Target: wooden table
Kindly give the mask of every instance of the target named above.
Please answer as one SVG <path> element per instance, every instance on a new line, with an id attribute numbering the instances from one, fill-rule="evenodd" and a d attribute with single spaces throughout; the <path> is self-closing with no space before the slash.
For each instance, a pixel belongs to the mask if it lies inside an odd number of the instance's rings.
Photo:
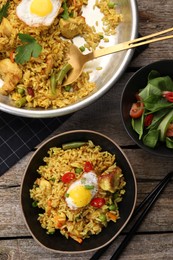
<path id="1" fill-rule="evenodd" d="M 173 164 L 172 159 L 163 158 L 159 158 L 144 151 L 137 147 L 129 137 L 123 127 L 120 116 L 119 103 L 122 89 L 129 78 L 138 68 L 156 60 L 169 58 L 173 58 L 173 41 L 169 40 L 163 42 L 151 44 L 143 53 L 133 60 L 124 74 L 121 78 L 112 88 L 109 92 L 92 105 L 73 114 L 70 119 L 63 124 L 56 132 L 57 133 L 73 129 L 92 129 L 103 133 L 114 139 L 122 148 L 128 157 L 131 163 L 136 175 L 138 187 L 138 195 L 137 204 L 144 198 L 161 179 L 165 176 L 167 172 L 173 169 Z M 26 166 L 32 154 L 32 151 L 0 178 L 0 260 L 4 260 L 8 259 L 13 260 L 62 259 L 87 260 L 94 254 L 92 253 L 77 255 L 67 255 L 51 253 L 40 246 L 34 241 L 26 227 L 21 213 L 20 202 L 20 190 L 21 180 Z M 169 184 L 159 198 L 130 243 L 123 253 L 120 259 L 128 260 L 132 259 L 134 260 L 173 259 L 173 194 L 172 183 Z M 159 31 L 173 26 L 173 4 L 172 0 L 138 0 L 139 18 L 139 32 L 144 35 Z M 129 227 L 128 225 L 114 242 L 101 259 L 109 259 L 114 249 L 120 242 L 128 231 Z"/>

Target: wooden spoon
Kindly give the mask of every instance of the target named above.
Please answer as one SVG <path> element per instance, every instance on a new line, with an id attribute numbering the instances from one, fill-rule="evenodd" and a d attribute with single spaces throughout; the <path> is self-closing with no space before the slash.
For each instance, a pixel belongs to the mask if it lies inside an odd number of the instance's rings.
<path id="1" fill-rule="evenodd" d="M 96 50 L 85 55 L 81 53 L 81 51 L 76 46 L 72 44 L 68 55 L 69 57 L 69 64 L 71 64 L 73 68 L 69 73 L 67 78 L 64 80 L 63 85 L 68 85 L 76 81 L 81 74 L 83 70 L 83 68 L 86 62 L 90 61 L 99 57 L 129 49 L 154 42 L 160 41 L 168 39 L 173 38 L 173 35 L 169 35 L 156 38 L 154 37 L 173 31 L 173 27 L 162 31 L 132 40 L 126 42 L 120 43 L 114 46 L 112 46 L 105 48 Z"/>

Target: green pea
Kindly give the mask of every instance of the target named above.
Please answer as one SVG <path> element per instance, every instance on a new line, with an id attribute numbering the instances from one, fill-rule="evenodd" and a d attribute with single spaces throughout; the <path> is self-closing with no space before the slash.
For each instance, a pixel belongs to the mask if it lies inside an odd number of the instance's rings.
<path id="1" fill-rule="evenodd" d="M 25 93 L 25 89 L 21 88 L 18 88 L 17 91 L 20 95 L 24 95 Z"/>
<path id="2" fill-rule="evenodd" d="M 76 168 L 75 171 L 75 173 L 79 174 L 80 173 L 84 170 L 81 168 Z"/>
<path id="3" fill-rule="evenodd" d="M 100 214 L 99 218 L 101 221 L 102 222 L 106 222 L 107 221 L 106 216 L 105 214 Z"/>
<path id="4" fill-rule="evenodd" d="M 109 210 L 112 211 L 116 210 L 117 208 L 118 207 L 114 204 L 112 204 L 109 206 Z"/>
<path id="5" fill-rule="evenodd" d="M 66 92 L 70 92 L 71 88 L 72 88 L 71 85 L 68 85 L 64 87 L 64 88 Z"/>
<path id="6" fill-rule="evenodd" d="M 33 201 L 32 203 L 32 207 L 37 207 L 38 203 L 37 205 L 37 201 Z"/>
<path id="7" fill-rule="evenodd" d="M 81 50 L 79 51 L 84 52 L 85 51 L 85 47 L 83 46 L 82 46 L 78 48 Z"/>
<path id="8" fill-rule="evenodd" d="M 108 4 L 109 9 L 110 8 L 114 8 L 116 4 L 115 3 L 110 1 Z"/>

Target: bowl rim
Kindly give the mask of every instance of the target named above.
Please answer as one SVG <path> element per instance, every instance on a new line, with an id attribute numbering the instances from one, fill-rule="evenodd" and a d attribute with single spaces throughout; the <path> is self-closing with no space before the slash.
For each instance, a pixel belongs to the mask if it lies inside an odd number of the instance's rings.
<path id="1" fill-rule="evenodd" d="M 165 151 L 164 151 L 161 153 L 157 150 L 154 148 L 147 147 L 147 146 L 143 144 L 141 140 L 138 139 L 138 137 L 137 132 L 136 134 L 134 130 L 134 135 L 131 135 L 126 124 L 127 122 L 128 121 L 124 120 L 123 111 L 123 103 L 124 105 L 123 99 L 128 86 L 131 81 L 136 77 L 143 71 L 150 68 L 150 67 L 161 64 L 161 65 L 165 63 L 171 63 L 173 66 L 173 59 L 162 59 L 155 61 L 143 66 L 140 68 L 135 72 L 133 74 L 126 82 L 121 94 L 120 103 L 120 112 L 123 125 L 128 135 L 135 143 L 136 144 L 145 151 L 156 156 L 164 157 L 169 158 L 173 157 L 173 150 L 171 154 L 171 151 L 171 150 L 165 147 Z M 166 154 L 165 152 L 166 150 L 170 152 L 170 153 Z M 152 70 L 152 69 L 153 68 L 149 69 Z M 173 73 L 172 74 L 173 76 Z M 163 146 L 164 148 L 164 145 Z"/>
<path id="2" fill-rule="evenodd" d="M 129 160 L 124 152 L 121 148 L 116 142 L 106 135 L 96 131 L 90 130 L 84 130 L 86 129 L 79 130 L 75 129 L 77 130 L 72 130 L 63 132 L 56 135 L 48 139 L 41 144 L 31 157 L 27 165 L 24 173 L 22 179 L 20 189 L 20 205 L 22 213 L 23 218 L 26 226 L 28 230 L 36 242 L 42 247 L 46 249 L 51 252 L 66 254 L 79 254 L 88 252 L 92 252 L 96 250 L 98 250 L 110 244 L 121 232 L 125 227 L 129 221 L 133 213 L 136 206 L 137 198 L 137 182 L 134 170 L 133 169 Z M 104 244 L 95 248 L 78 251 L 63 251 L 50 248 L 45 245 L 42 244 L 33 233 L 30 228 L 25 217 L 24 210 L 23 211 L 22 195 L 23 185 L 27 171 L 27 169 L 35 155 L 42 149 L 42 147 L 54 139 L 63 136 L 67 134 L 72 134 L 74 133 L 89 133 L 93 134 L 98 135 L 108 140 L 113 143 L 123 156 L 125 159 L 130 169 L 132 178 L 134 183 L 134 196 L 133 205 L 127 218 L 116 234 Z"/>

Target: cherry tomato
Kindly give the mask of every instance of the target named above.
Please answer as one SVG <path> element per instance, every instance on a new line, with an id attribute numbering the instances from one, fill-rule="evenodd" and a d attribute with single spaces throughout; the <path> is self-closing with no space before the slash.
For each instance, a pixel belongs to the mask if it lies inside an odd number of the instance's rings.
<path id="1" fill-rule="evenodd" d="M 98 208 L 102 207 L 105 203 L 105 199 L 103 198 L 98 198 L 100 197 L 92 199 L 90 205 L 91 203 L 91 206 Z"/>
<path id="2" fill-rule="evenodd" d="M 63 181 L 61 182 L 67 183 L 71 182 L 71 180 L 75 179 L 75 174 L 72 172 L 68 172 L 64 174 L 61 179 Z"/>
<path id="3" fill-rule="evenodd" d="M 163 98 L 164 96 L 167 101 L 172 103 L 173 101 L 173 92 L 169 91 L 164 91 L 163 94 Z"/>
<path id="4" fill-rule="evenodd" d="M 145 116 L 147 117 L 144 118 L 144 126 L 147 127 L 150 125 L 151 125 L 153 118 L 153 114 L 149 114 Z"/>
<path id="5" fill-rule="evenodd" d="M 87 172 L 91 172 L 89 171 L 93 170 L 93 165 L 89 162 L 87 161 L 84 166 L 84 171 Z"/>
<path id="6" fill-rule="evenodd" d="M 137 101 L 141 101 L 141 98 L 138 92 L 137 94 L 136 92 L 135 96 Z"/>
<path id="7" fill-rule="evenodd" d="M 144 106 L 143 102 L 135 102 L 137 103 L 133 103 L 131 108 L 130 111 L 130 116 L 133 118 L 137 118 L 141 117 L 144 111 Z"/>
<path id="8" fill-rule="evenodd" d="M 168 127 L 166 132 L 166 136 L 169 137 L 173 137 L 173 123 L 171 123 Z"/>

